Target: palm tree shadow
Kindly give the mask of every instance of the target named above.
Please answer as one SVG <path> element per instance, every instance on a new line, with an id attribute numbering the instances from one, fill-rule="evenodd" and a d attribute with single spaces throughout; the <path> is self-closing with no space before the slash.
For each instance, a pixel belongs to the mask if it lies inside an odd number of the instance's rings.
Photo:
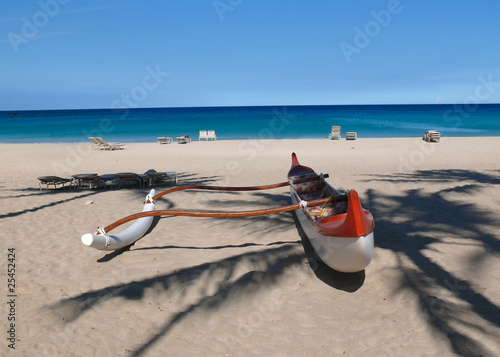
<path id="1" fill-rule="evenodd" d="M 186 308 L 174 314 L 172 318 L 165 322 L 139 349 L 134 352 L 132 356 L 139 356 L 147 350 L 174 327 L 191 314 L 199 310 L 216 310 L 222 308 L 231 301 L 235 299 L 248 299 L 264 290 L 277 284 L 286 271 L 300 265 L 304 256 L 296 244 L 285 243 L 277 247 L 272 247 L 256 252 L 249 252 L 236 255 L 228 258 L 183 269 L 167 274 L 129 283 L 116 285 L 94 291 L 90 291 L 68 299 L 64 299 L 50 307 L 63 324 L 67 324 L 76 320 L 85 313 L 109 300 L 119 298 L 129 300 L 138 300 L 143 299 L 146 293 L 164 294 L 172 291 L 182 296 L 186 296 L 189 289 L 196 289 L 197 292 L 202 291 L 202 297 L 192 303 Z M 216 293 L 209 293 L 215 284 Z M 253 267 L 248 271 L 249 266 Z"/>
<path id="2" fill-rule="evenodd" d="M 356 291 L 364 284 L 366 273 L 365 275 L 365 270 L 355 273 L 345 273 L 334 270 L 325 264 L 319 257 L 314 250 L 307 236 L 301 226 L 295 211 L 293 211 L 292 214 L 298 233 L 301 239 L 305 254 L 311 268 L 318 279 L 333 288 L 351 293 Z"/>
<path id="3" fill-rule="evenodd" d="M 454 353 L 465 356 L 491 355 L 491 351 L 478 340 L 464 334 L 462 328 L 467 327 L 477 330 L 483 329 L 469 321 L 478 321 L 500 327 L 500 307 L 478 291 L 477 287 L 481 282 L 462 279 L 447 269 L 446 265 L 430 258 L 424 252 L 435 250 L 437 245 L 445 245 L 450 244 L 468 246 L 473 241 L 477 247 L 484 247 L 482 251 L 477 250 L 468 260 L 464 258 L 463 264 L 468 264 L 472 271 L 480 261 L 500 253 L 500 241 L 484 227 L 500 227 L 500 222 L 494 214 L 483 209 L 473 201 L 467 200 L 458 202 L 449 198 L 449 193 L 474 194 L 487 185 L 500 183 L 499 176 L 461 170 L 438 170 L 434 176 L 433 171 L 417 171 L 413 177 L 407 174 L 386 176 L 375 176 L 375 180 L 392 182 L 396 184 L 400 182 L 449 182 L 449 188 L 435 192 L 431 192 L 415 189 L 407 190 L 403 196 L 386 192 L 367 190 L 368 204 L 376 220 L 377 226 L 377 237 L 376 244 L 379 248 L 394 251 L 404 278 L 396 290 L 409 290 L 418 298 L 422 315 L 427 315 L 428 323 L 437 333 L 446 336 Z M 409 259 L 416 268 L 409 268 L 403 262 L 403 256 Z M 451 295 L 459 299 L 461 304 L 443 296 Z M 443 241 L 443 237 L 453 237 L 453 243 Z M 464 304 L 470 307 L 470 311 L 463 308 Z M 437 296 L 442 291 L 443 297 Z"/>
<path id="4" fill-rule="evenodd" d="M 277 282 L 281 274 L 292 265 L 300 264 L 303 257 L 298 251 L 296 253 L 287 257 L 286 261 L 280 260 L 272 263 L 268 266 L 266 271 L 251 271 L 244 274 L 237 278 L 230 286 L 221 288 L 213 296 L 204 296 L 195 303 L 190 305 L 187 309 L 176 314 L 159 329 L 157 333 L 138 349 L 131 355 L 135 357 L 140 356 L 155 343 L 169 332 L 174 327 L 191 314 L 199 310 L 215 310 L 222 307 L 226 301 L 237 300 L 258 294 L 263 288 L 274 286 Z"/>
<path id="5" fill-rule="evenodd" d="M 91 196 L 96 194 L 96 192 L 88 192 L 86 193 L 82 193 L 78 195 L 72 197 L 50 202 L 39 206 L 18 211 L 8 213 L 0 215 L 0 219 L 16 217 L 28 213 L 32 213 L 38 211 L 42 209 L 59 205 L 65 203 Z M 49 191 L 48 193 L 42 193 L 46 195 L 50 195 L 54 197 L 58 192 Z"/>

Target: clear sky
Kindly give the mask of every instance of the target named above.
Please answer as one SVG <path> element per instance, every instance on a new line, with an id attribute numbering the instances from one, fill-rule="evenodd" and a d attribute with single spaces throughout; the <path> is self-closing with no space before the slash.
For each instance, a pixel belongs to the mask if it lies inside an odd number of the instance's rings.
<path id="1" fill-rule="evenodd" d="M 376 104 L 465 103 L 473 97 L 484 103 L 500 103 L 500 0 L 455 0 L 451 1 L 413 0 L 352 1 L 338 0 L 88 0 L 5 0 L 0 2 L 0 110 L 51 109 L 267 105 Z"/>

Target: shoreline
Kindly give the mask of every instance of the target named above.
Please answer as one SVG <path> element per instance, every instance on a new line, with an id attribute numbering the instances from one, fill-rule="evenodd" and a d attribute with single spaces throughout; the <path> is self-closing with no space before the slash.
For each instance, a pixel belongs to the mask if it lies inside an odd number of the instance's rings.
<path id="1" fill-rule="evenodd" d="M 383 137 L 359 137 L 355 140 L 345 140 L 345 132 L 340 140 L 330 140 L 326 137 L 322 138 L 274 138 L 270 139 L 253 137 L 242 139 L 219 139 L 209 142 L 229 142 L 234 141 L 238 142 L 245 141 L 267 141 L 308 140 L 324 140 L 334 142 L 345 141 L 352 142 L 366 140 L 380 140 L 403 139 L 422 139 L 422 137 L 412 136 L 401 137 L 397 136 Z M 75 142 L 68 141 L 46 142 L 4 142 L 0 141 L 0 145 L 7 144 L 90 144 L 90 141 L 86 140 L 87 141 L 73 141 Z M 480 138 L 500 138 L 500 136 L 488 135 L 480 136 L 476 135 L 466 136 L 441 136 L 441 140 L 445 140 L 447 138 L 455 139 Z M 132 144 L 145 144 L 158 143 L 154 140 L 150 141 L 126 141 L 124 140 L 119 143 Z M 205 142 L 205 140 L 201 141 L 192 137 L 191 143 L 200 142 Z M 176 136 L 172 136 L 173 140 L 171 144 L 177 144 L 175 140 Z M 113 140 L 109 140 L 105 139 L 109 142 L 116 142 Z M 169 144 L 163 144 L 166 145 L 171 145 Z"/>

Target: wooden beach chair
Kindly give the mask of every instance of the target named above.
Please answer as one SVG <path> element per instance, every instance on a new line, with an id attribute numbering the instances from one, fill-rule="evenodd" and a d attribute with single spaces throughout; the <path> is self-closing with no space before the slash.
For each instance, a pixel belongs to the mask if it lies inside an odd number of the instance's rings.
<path id="1" fill-rule="evenodd" d="M 341 138 L 341 133 L 340 135 L 341 129 L 341 127 L 339 126 L 332 126 L 331 132 L 328 137 L 329 140 L 340 140 Z"/>

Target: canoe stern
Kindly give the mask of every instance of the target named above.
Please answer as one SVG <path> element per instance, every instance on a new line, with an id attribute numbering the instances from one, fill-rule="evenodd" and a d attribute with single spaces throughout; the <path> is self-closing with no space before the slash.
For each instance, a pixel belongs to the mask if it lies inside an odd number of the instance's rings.
<path id="1" fill-rule="evenodd" d="M 346 273 L 353 273 L 364 270 L 370 263 L 373 255 L 374 241 L 374 234 L 371 232 L 365 236 L 357 237 L 326 237 L 319 235 L 310 235 L 309 240 L 319 258 L 330 267 L 335 270 Z"/>

